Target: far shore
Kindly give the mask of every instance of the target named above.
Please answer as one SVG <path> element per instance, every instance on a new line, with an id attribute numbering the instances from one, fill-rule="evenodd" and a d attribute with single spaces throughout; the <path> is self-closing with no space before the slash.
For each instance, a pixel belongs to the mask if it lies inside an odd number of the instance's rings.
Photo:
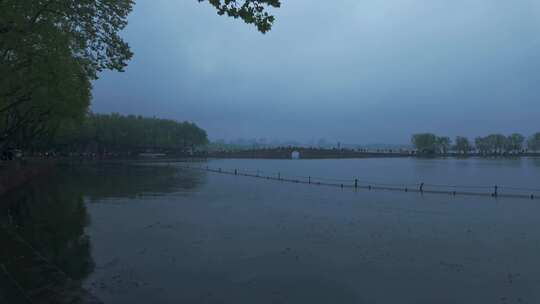
<path id="1" fill-rule="evenodd" d="M 115 154 L 104 156 L 81 155 L 65 156 L 54 156 L 45 158 L 35 157 L 26 157 L 22 160 L 6 161 L 0 161 L 0 179 L 5 176 L 18 171 L 21 174 L 20 170 L 24 168 L 49 167 L 54 164 L 69 165 L 100 163 L 128 163 L 139 162 L 143 163 L 154 162 L 162 163 L 171 162 L 185 162 L 202 161 L 212 159 L 294 159 L 293 152 L 298 151 L 297 158 L 306 160 L 313 159 L 353 159 L 376 158 L 411 158 L 434 159 L 457 158 L 457 159 L 478 158 L 493 158 L 512 159 L 525 157 L 530 158 L 540 158 L 540 152 L 506 153 L 476 153 L 461 154 L 457 153 L 435 154 L 425 154 L 409 152 L 369 152 L 349 150 L 279 149 L 271 150 L 248 150 L 205 152 L 177 155 L 160 154 L 160 156 L 151 157 L 145 156 L 128 156 L 120 154 Z"/>
<path id="2" fill-rule="evenodd" d="M 476 153 L 462 154 L 452 153 L 428 155 L 406 152 L 370 152 L 346 150 L 317 150 L 285 149 L 277 149 L 273 150 L 256 150 L 226 151 L 206 153 L 199 153 L 171 156 L 164 155 L 159 157 L 125 157 L 119 156 L 97 157 L 66 156 L 43 159 L 37 158 L 27 158 L 23 160 L 7 161 L 0 161 L 0 196 L 26 183 L 34 178 L 50 172 L 55 165 L 66 165 L 70 166 L 100 164 L 158 163 L 193 162 L 201 162 L 211 159 L 271 159 L 292 160 L 292 151 L 299 151 L 298 159 L 302 160 L 333 159 L 355 159 L 378 158 L 410 158 L 443 159 L 452 158 L 456 159 L 477 158 L 491 159 L 495 158 L 504 159 L 514 159 L 524 157 L 540 158 L 540 153 L 529 152 L 517 153 L 498 153 L 486 154 Z"/>
<path id="3" fill-rule="evenodd" d="M 293 152 L 300 159 L 344 159 L 367 158 L 409 158 L 413 157 L 418 158 L 465 158 L 469 157 L 490 158 L 540 157 L 540 153 L 536 152 L 495 153 L 487 153 L 471 152 L 466 154 L 454 152 L 445 153 L 429 154 L 418 153 L 414 151 L 404 150 L 387 150 L 373 151 L 340 149 L 322 149 L 300 148 L 287 148 L 285 149 L 262 149 L 231 151 L 223 151 L 211 152 L 203 156 L 210 158 L 234 158 L 273 159 L 290 159 L 294 157 Z"/>

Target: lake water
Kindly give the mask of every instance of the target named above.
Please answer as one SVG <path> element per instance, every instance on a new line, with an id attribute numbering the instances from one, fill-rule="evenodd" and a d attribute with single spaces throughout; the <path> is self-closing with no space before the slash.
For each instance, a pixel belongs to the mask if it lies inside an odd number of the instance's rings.
<path id="1" fill-rule="evenodd" d="M 180 164 L 158 164 L 154 165 L 106 165 L 58 169 L 53 175 L 33 182 L 8 197 L 12 207 L 2 211 L 18 232 L 46 257 L 106 303 L 540 303 L 540 201 L 536 200 L 358 190 L 289 183 L 179 168 Z M 355 179 L 400 184 L 415 184 L 422 181 L 437 184 L 490 186 L 496 184 L 540 189 L 540 159 L 396 159 L 320 160 L 214 160 L 196 165 L 227 169 L 239 169 L 291 176 L 316 176 L 334 179 Z"/>

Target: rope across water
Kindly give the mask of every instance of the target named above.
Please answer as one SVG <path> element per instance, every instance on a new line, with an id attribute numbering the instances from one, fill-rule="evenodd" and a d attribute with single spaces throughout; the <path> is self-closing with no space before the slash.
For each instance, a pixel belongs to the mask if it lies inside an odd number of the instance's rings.
<path id="1" fill-rule="evenodd" d="M 518 198 L 535 199 L 540 199 L 540 188 L 532 188 L 494 185 L 492 186 L 467 185 L 450 185 L 423 183 L 403 183 L 399 184 L 378 182 L 362 180 L 355 178 L 349 179 L 328 177 L 293 175 L 285 175 L 280 172 L 269 172 L 261 170 L 211 168 L 207 166 L 191 166 L 183 165 L 179 167 L 188 169 L 201 170 L 216 173 L 250 177 L 287 182 L 338 187 L 343 188 L 365 189 L 372 190 L 385 190 L 424 193 L 431 193 L 457 195 L 465 195 Z"/>

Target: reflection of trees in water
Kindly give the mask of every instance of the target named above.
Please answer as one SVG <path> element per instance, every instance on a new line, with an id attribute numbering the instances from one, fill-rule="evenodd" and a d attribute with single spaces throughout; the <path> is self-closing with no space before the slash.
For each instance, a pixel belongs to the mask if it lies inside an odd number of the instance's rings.
<path id="1" fill-rule="evenodd" d="M 198 187 L 203 182 L 206 175 L 202 172 L 192 170 L 188 171 L 166 166 L 140 166 L 118 165 L 103 165 L 99 166 L 94 166 L 80 167 L 72 170 L 72 175 L 77 176 L 77 184 L 81 187 L 84 194 L 92 199 L 96 199 L 116 197 L 135 197 L 147 193 L 151 193 L 155 195 L 171 193 L 186 190 L 192 190 Z"/>
<path id="2" fill-rule="evenodd" d="M 84 233 L 84 228 L 89 223 L 89 219 L 82 195 L 52 181 L 40 180 L 32 183 L 6 197 L 11 203 L 8 212 L 11 218 L 10 222 L 18 233 L 48 260 L 57 266 L 75 280 L 82 280 L 94 270 L 94 264 L 90 252 L 90 240 Z"/>
<path id="3" fill-rule="evenodd" d="M 132 197 L 145 193 L 169 193 L 182 190 L 195 189 L 204 179 L 204 174 L 199 172 L 184 171 L 169 167 L 131 166 L 89 166 L 83 167 L 58 168 L 50 175 L 36 180 L 2 198 L 11 203 L 6 210 L 0 210 L 0 215 L 9 215 L 9 222 L 18 233 L 48 260 L 56 265 L 75 280 L 83 280 L 94 270 L 94 263 L 91 256 L 91 243 L 84 230 L 90 221 L 84 201 L 84 197 L 95 199 L 111 197 Z"/>

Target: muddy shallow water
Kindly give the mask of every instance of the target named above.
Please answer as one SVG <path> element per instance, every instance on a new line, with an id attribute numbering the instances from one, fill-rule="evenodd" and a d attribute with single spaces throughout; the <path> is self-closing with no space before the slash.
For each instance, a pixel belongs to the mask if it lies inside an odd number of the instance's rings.
<path id="1" fill-rule="evenodd" d="M 177 168 L 173 164 L 152 166 L 105 166 L 60 169 L 54 176 L 36 181 L 10 198 L 9 220 L 21 234 L 49 259 L 106 303 L 540 303 L 540 220 L 540 202 L 531 200 L 437 195 L 329 188 L 210 173 Z M 473 182 L 483 184 L 518 182 L 532 188 L 540 179 L 540 164 L 535 160 L 473 160 L 461 161 L 398 159 L 389 163 L 379 159 L 346 161 L 216 160 L 209 163 L 214 167 L 271 170 L 312 175 L 324 174 L 336 177 L 351 176 L 357 171 L 376 180 L 413 182 L 430 178 L 442 182 Z"/>

